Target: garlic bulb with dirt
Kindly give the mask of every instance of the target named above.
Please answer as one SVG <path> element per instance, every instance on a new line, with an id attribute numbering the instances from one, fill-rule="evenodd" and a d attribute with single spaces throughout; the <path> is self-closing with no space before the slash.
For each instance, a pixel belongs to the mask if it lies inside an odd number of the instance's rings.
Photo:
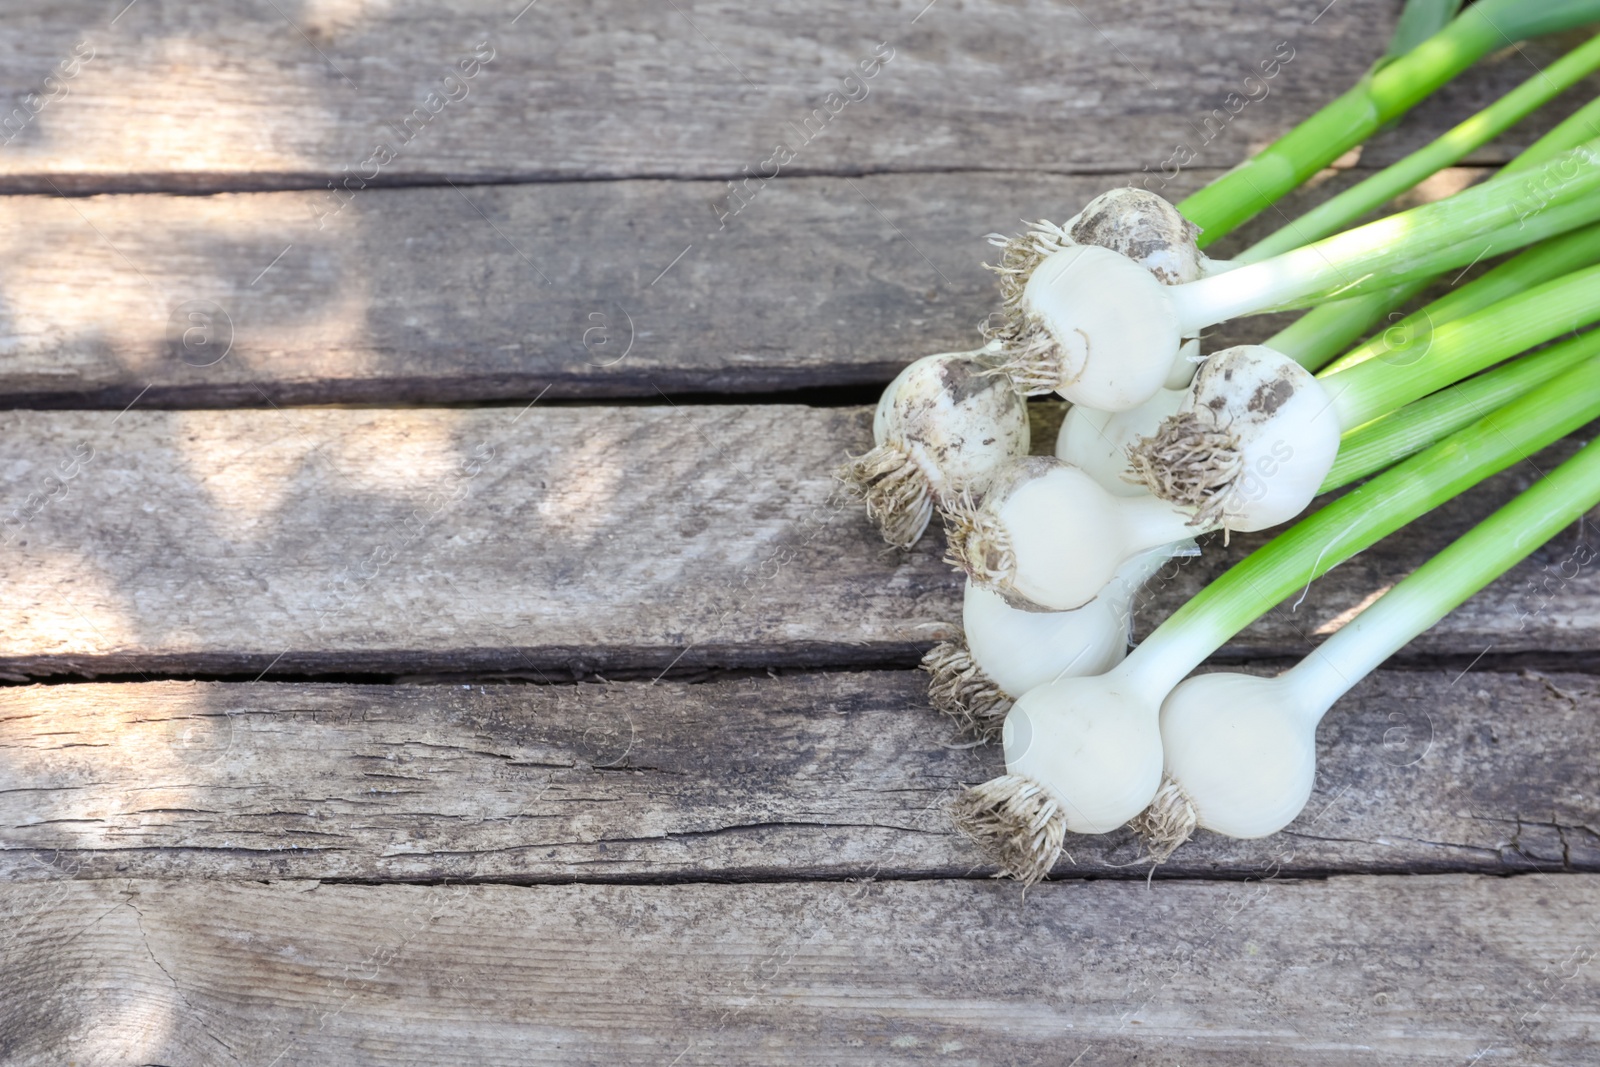
<path id="1" fill-rule="evenodd" d="M 1131 631 L 1133 602 L 1140 589 L 1171 556 L 1173 552 L 1159 547 L 1126 563 L 1095 599 L 1078 609 L 1056 612 L 1011 606 L 1000 594 L 967 581 L 964 593 L 962 637 L 942 643 L 926 653 L 921 666 L 931 674 L 930 703 L 955 721 L 965 734 L 984 740 L 996 739 L 1006 714 L 1016 699 L 1035 687 L 1063 677 L 1103 674 L 1126 656 Z"/>
<path id="2" fill-rule="evenodd" d="M 1263 345 L 1242 345 L 1216 352 L 1204 362 L 1178 408 L 1147 436 L 1126 448 L 1130 469 L 1143 487 L 1159 498 L 1193 511 L 1195 525 L 1238 531 L 1262 530 L 1286 522 L 1303 511 L 1319 490 L 1338 453 L 1342 426 L 1340 407 L 1314 376 L 1291 358 Z"/>
<path id="3" fill-rule="evenodd" d="M 1093 245 L 1114 251 L 1137 263 L 1164 284 L 1180 284 L 1226 269 L 1232 264 L 1212 260 L 1199 251 L 1196 242 L 1200 231 L 1161 196 L 1132 186 L 1109 190 L 1093 199 L 1076 215 L 1060 226 L 1047 221 L 1025 222 L 1031 229 L 1021 236 L 989 235 L 989 242 L 1001 250 L 1001 262 L 988 268 L 1000 276 L 1003 297 L 1009 305 L 1018 300 L 1034 269 L 1045 257 L 1072 245 Z"/>
<path id="4" fill-rule="evenodd" d="M 987 349 L 971 352 L 936 354 L 916 360 L 899 373 L 881 397 L 873 422 L 874 448 L 842 465 L 837 476 L 866 503 L 868 514 L 891 546 L 909 548 L 921 537 L 936 507 L 956 500 L 964 493 L 980 491 L 997 469 L 1030 450 L 1030 433 L 1026 402 L 1004 375 L 996 374 Z"/>
<path id="5" fill-rule="evenodd" d="M 1436 326 L 1419 356 L 1399 364 L 1373 358 L 1314 377 L 1291 357 L 1261 344 L 1237 346 L 1209 356 L 1191 384 L 1187 400 L 1156 432 L 1130 450 L 1135 472 L 1155 496 L 1193 512 L 1197 526 L 1247 531 L 1278 525 L 1302 511 L 1321 487 L 1338 456 L 1341 435 L 1511 357 L 1600 320 L 1600 266 L 1588 266 Z"/>

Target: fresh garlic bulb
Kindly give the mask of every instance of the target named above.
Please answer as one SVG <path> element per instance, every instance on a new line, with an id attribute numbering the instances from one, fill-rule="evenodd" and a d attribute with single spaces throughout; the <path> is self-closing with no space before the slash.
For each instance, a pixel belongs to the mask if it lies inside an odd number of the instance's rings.
<path id="1" fill-rule="evenodd" d="M 984 351 L 931 355 L 912 362 L 893 380 L 881 398 L 873 422 L 874 448 L 840 467 L 839 478 L 865 501 L 869 515 L 890 545 L 907 549 L 921 537 L 936 507 L 957 501 L 964 493 L 980 491 L 995 472 L 1030 449 L 1030 432 L 1025 400 L 1003 375 L 996 374 Z"/>
<path id="2" fill-rule="evenodd" d="M 997 592 L 1015 606 L 1058 612 L 1079 608 L 1093 600 L 1123 566 L 1146 551 L 1192 538 L 1196 533 L 1186 512 L 1151 496 L 1117 497 L 1108 493 L 1088 474 L 1053 457 L 1029 457 L 1014 462 L 994 482 L 981 507 L 946 508 L 948 559 L 979 584 Z"/>
<path id="3" fill-rule="evenodd" d="M 1216 352 L 1205 361 L 1177 411 L 1131 449 L 1133 470 L 1144 486 L 1157 497 L 1193 511 L 1198 525 L 1241 531 L 1261 530 L 1286 522 L 1302 512 L 1316 494 L 1338 454 L 1341 430 L 1340 411 L 1319 381 L 1291 358 L 1262 345 L 1243 345 Z"/>
<path id="4" fill-rule="evenodd" d="M 1160 859 L 1199 826 L 1236 838 L 1259 838 L 1283 829 L 1302 811 L 1313 790 L 1316 768 L 1315 734 L 1319 722 L 1333 698 L 1323 700 L 1289 674 L 1268 678 L 1223 671 L 1191 677 L 1176 687 L 1162 705 L 1160 726 L 1165 748 L 1166 780 L 1154 811 L 1141 818 L 1138 828 L 1150 838 L 1149 828 L 1164 821 L 1172 826 L 1161 840 L 1150 839 L 1152 850 Z"/>
<path id="5" fill-rule="evenodd" d="M 1196 241 L 1201 231 L 1178 211 L 1176 207 L 1157 194 L 1135 187 L 1121 187 L 1108 191 L 1093 199 L 1063 229 L 1074 243 L 1103 247 L 1122 254 L 1148 271 L 1164 284 L 1172 285 L 1195 280 L 1208 274 L 1209 259 L 1199 251 Z"/>
<path id="6" fill-rule="evenodd" d="M 1159 698 L 1147 684 L 1126 669 L 1131 659 L 1104 675 L 1063 679 L 1032 689 L 1015 703 L 1006 718 L 1002 736 L 1007 774 L 965 790 L 950 808 L 957 826 L 998 859 L 1003 872 L 1029 885 L 1046 876 L 1060 854 L 1066 833 L 1105 833 L 1115 829 L 1145 810 L 1162 782 L 1162 739 L 1158 724 Z"/>
<path id="7" fill-rule="evenodd" d="M 968 581 L 964 591 L 963 638 L 936 646 L 923 658 L 922 667 L 931 673 L 930 700 L 934 707 L 952 717 L 966 733 L 988 741 L 998 735 L 1005 715 L 1019 695 L 1062 677 L 1093 675 L 1105 672 L 1125 658 L 1131 632 L 1133 600 L 1142 586 L 1172 555 L 1167 548 L 1150 550 L 1123 566 L 1097 597 L 1081 608 L 1060 613 L 1013 607 L 999 594 Z"/>
<path id="8" fill-rule="evenodd" d="M 1114 254 L 1123 264 L 1113 268 L 1109 255 L 1090 254 L 1090 268 L 1111 270 L 1109 291 L 1114 291 L 1117 278 L 1129 277 L 1128 266 L 1163 285 L 1179 285 L 1227 270 L 1231 264 L 1211 260 L 1197 249 L 1199 230 L 1162 197 L 1143 189 L 1124 187 L 1102 193 L 1062 227 L 1045 221 L 1029 223 L 1030 230 L 1019 238 L 991 234 L 990 241 L 1002 250 L 1000 263 L 989 268 L 1001 276 L 1002 312 L 988 327 L 989 336 L 1003 343 L 1011 358 L 1008 366 L 1021 388 L 1032 393 L 1059 391 L 1077 404 L 1109 411 L 1121 411 L 1142 401 L 1152 376 L 1171 389 L 1184 387 L 1194 372 L 1193 364 L 1168 352 L 1164 361 L 1133 360 L 1122 370 L 1122 382 L 1097 382 L 1094 375 L 1083 378 L 1090 354 L 1086 349 L 1090 333 L 1058 322 L 1048 292 L 1057 287 L 1071 289 L 1079 276 L 1070 268 L 1078 253 L 1070 251 L 1090 246 Z M 1058 343 L 1051 325 L 1061 326 L 1068 341 Z M 1106 368 L 1104 358 L 1095 366 L 1096 375 Z M 1041 278 L 1041 268 L 1047 261 L 1053 267 Z M 1132 337 L 1126 342 L 1139 349 L 1140 339 Z M 1072 344 L 1076 339 L 1085 343 L 1083 352 Z"/>

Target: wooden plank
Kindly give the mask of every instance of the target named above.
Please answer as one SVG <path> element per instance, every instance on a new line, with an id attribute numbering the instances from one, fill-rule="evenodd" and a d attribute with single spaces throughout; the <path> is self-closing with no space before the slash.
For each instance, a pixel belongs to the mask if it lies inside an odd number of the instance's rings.
<path id="1" fill-rule="evenodd" d="M 0 396 L 9 404 L 169 405 L 487 400 L 536 396 L 676 396 L 684 392 L 753 392 L 886 382 L 902 365 L 925 353 L 976 347 L 977 325 L 996 301 L 986 233 L 1018 229 L 1020 217 L 1069 213 L 1112 183 L 1130 178 L 941 174 L 777 182 L 723 231 L 707 206 L 719 187 L 706 182 L 614 182 L 372 191 L 319 229 L 315 193 L 0 199 L 0 247 L 10 266 L 0 285 Z"/>
<path id="2" fill-rule="evenodd" d="M 944 563 L 937 533 L 906 554 L 886 552 L 857 505 L 839 498 L 829 472 L 844 453 L 868 447 L 868 410 L 779 406 L 545 408 L 0 413 L 0 462 L 9 507 L 0 516 L 9 543 L 0 559 L 0 670 L 15 678 L 56 674 L 418 673 L 467 671 L 658 672 L 708 667 L 912 663 L 959 620 L 959 579 Z M 1596 578 L 1576 527 L 1416 642 L 1413 653 L 1590 652 L 1600 631 Z M 1300 655 L 1350 611 L 1551 462 L 1546 454 L 1315 584 L 1296 609 L 1278 609 L 1224 650 L 1225 655 Z M 1159 619 L 1262 536 L 1240 537 L 1156 578 L 1141 625 Z"/>
<path id="3" fill-rule="evenodd" d="M 1600 944 L 1600 880 L 1592 876 L 1445 877 L 1230 883 L 1056 883 L 1020 895 L 1014 886 L 977 882 L 714 886 L 397 887 L 130 881 L 39 887 L 0 887 L 10 937 L 0 956 L 9 996 L 0 1043 L 12 1063 L 412 1064 L 417 1062 L 791 1064 L 1095 1064 L 1278 1065 L 1457 1065 L 1468 1062 L 1583 1063 L 1600 1022 L 1600 979 L 1591 963 Z"/>
<path id="4" fill-rule="evenodd" d="M 537 882 L 803 878 L 980 876 L 993 870 L 945 815 L 957 789 L 1002 772 L 999 750 L 951 747 L 946 723 L 925 706 L 925 677 L 913 671 L 677 683 L 550 686 L 373 686 L 197 683 L 97 684 L 0 689 L 0 880 L 131 877 Z M 1592 760 L 1600 745 L 1600 683 L 1588 676 L 1383 671 L 1342 702 L 1321 727 L 1321 779 L 1304 816 L 1280 836 L 1241 843 L 1202 833 L 1162 868 L 1163 876 L 1241 877 L 1277 873 L 1600 871 L 1600 812 Z M 1058 875 L 1143 879 L 1149 871 L 1130 832 L 1071 840 Z"/>
<path id="5" fill-rule="evenodd" d="M 986 233 L 1018 230 L 1021 218 L 1062 217 L 1132 174 L 1073 176 L 965 173 L 787 180 L 775 184 L 724 230 L 707 207 L 718 186 L 704 182 L 590 182 L 541 185 L 377 190 L 356 199 L 335 219 L 317 220 L 317 193 L 0 199 L 0 251 L 9 266 L 0 282 L 0 405 L 225 406 L 351 401 L 434 402 L 573 396 L 679 397 L 683 392 L 756 392 L 883 383 L 914 357 L 977 345 L 976 325 L 996 303 Z M 1212 346 L 1262 339 L 1271 329 L 1260 320 L 1245 320 L 1212 332 Z M 1347 172 L 1285 202 L 1291 216 L 1351 181 Z M 1438 191 L 1459 187 L 1480 172 L 1456 168 Z M 1188 191 L 1216 172 L 1188 172 L 1172 188 Z"/>
<path id="6" fill-rule="evenodd" d="M 795 9 L 708 0 L 669 6 L 622 0 L 582 8 L 501 0 L 387 6 L 331 0 L 299 5 L 186 6 L 145 2 L 125 11 L 87 0 L 29 0 L 12 13 L 0 94 L 15 106 L 0 163 L 0 188 L 31 193 L 324 187 L 329 180 L 391 184 L 669 176 L 741 179 L 745 165 L 758 173 L 781 141 L 794 152 L 783 168 L 787 175 L 949 169 L 1160 172 L 1182 144 L 1201 166 L 1228 167 L 1351 85 L 1380 53 L 1398 10 L 1397 0 L 1347 0 L 1324 12 L 1251 0 L 1100 0 L 1068 5 L 980 0 L 930 7 L 922 0 L 817 0 Z M 1410 123 L 1407 136 L 1431 136 L 1554 59 L 1559 42 L 1498 55 Z M 1532 124 L 1509 140 L 1513 147 L 1543 127 Z M 864 62 L 875 76 L 846 85 Z M 1245 84 L 1266 63 L 1274 78 Z"/>

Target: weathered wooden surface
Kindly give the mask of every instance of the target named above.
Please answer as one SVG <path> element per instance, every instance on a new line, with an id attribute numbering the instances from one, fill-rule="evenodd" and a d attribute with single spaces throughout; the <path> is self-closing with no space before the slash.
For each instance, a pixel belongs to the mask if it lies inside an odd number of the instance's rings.
<path id="1" fill-rule="evenodd" d="M 700 667 L 912 663 L 959 620 L 959 578 L 944 564 L 937 532 L 904 555 L 885 551 L 856 504 L 839 499 L 829 471 L 844 453 L 869 446 L 867 410 L 772 406 L 548 408 L 0 413 L 0 465 L 10 483 L 0 567 L 0 668 L 13 678 L 68 673 L 524 672 L 679 671 Z M 1576 527 L 1413 644 L 1412 653 L 1591 652 L 1600 633 L 1596 578 Z M 1223 651 L 1229 655 L 1300 655 L 1352 609 L 1405 573 L 1537 472 L 1526 462 L 1482 492 L 1442 508 L 1425 523 L 1316 582 L 1296 609 L 1278 608 Z M 1256 535 L 1172 566 L 1154 581 L 1139 623 L 1147 628 L 1262 537 Z"/>
<path id="2" fill-rule="evenodd" d="M 773 185 L 723 231 L 708 208 L 714 182 L 634 181 L 373 190 L 321 225 L 313 215 L 318 193 L 288 192 L 210 196 L 0 197 L 0 406 L 225 406 L 356 401 L 425 402 L 571 396 L 677 397 L 684 392 L 752 392 L 882 383 L 918 355 L 973 347 L 996 298 L 986 234 L 1018 231 L 1021 218 L 1062 218 L 1105 189 L 1138 175 L 1055 176 L 968 172 L 785 180 Z M 1351 182 L 1349 171 L 1292 197 L 1253 227 L 1262 233 Z M 1265 338 L 1271 328 L 1257 318 L 1210 331 L 1212 348 Z M 1433 196 L 1461 187 L 1479 172 L 1458 168 L 1440 177 Z M 1183 173 L 1170 190 L 1188 192 L 1218 172 Z"/>
<path id="3" fill-rule="evenodd" d="M 962 877 L 989 873 L 980 852 L 952 829 L 944 808 L 960 788 L 1001 772 L 998 749 L 952 747 L 946 723 L 925 705 L 925 676 L 913 671 L 677 683 L 549 686 L 357 686 L 189 683 L 82 685 L 0 689 L 0 881 L 129 876 L 527 882 L 875 877 Z M 1600 692 L 1591 676 L 1384 671 L 1343 700 L 1321 727 L 1321 779 L 1305 814 L 1282 835 L 1243 843 L 1203 833 L 1162 868 L 1163 876 L 1257 876 L 1267 873 L 1600 871 L 1600 809 L 1593 755 L 1600 747 Z M 1058 877 L 1144 878 L 1137 842 L 1128 833 L 1072 839 Z"/>
<path id="4" fill-rule="evenodd" d="M 1181 196 L 1347 87 L 1382 46 L 1399 0 L 1289 6 L 1209 0 L 953 0 L 783 5 L 313 0 L 206 6 L 28 1 L 7 11 L 0 96 L 29 110 L 1 133 L 0 405 L 102 409 L 0 412 L 0 677 L 490 674 L 585 685 L 379 685 L 155 681 L 0 688 L 0 1054 L 6 1064 L 761 1063 L 1267 1064 L 1585 1062 L 1597 1031 L 1600 689 L 1589 675 L 1503 673 L 1503 654 L 1591 665 L 1600 637 L 1587 528 L 1572 530 L 1413 646 L 1410 669 L 1368 678 L 1323 724 L 1318 793 L 1290 831 L 1256 843 L 1197 838 L 1148 885 L 1129 834 L 1075 840 L 1054 881 L 1026 894 L 998 882 L 943 812 L 955 789 L 999 771 L 997 750 L 953 747 L 916 671 L 818 672 L 821 667 L 909 665 L 959 617 L 959 587 L 935 535 L 909 554 L 884 553 L 858 511 L 831 496 L 830 467 L 868 442 L 866 409 L 693 405 L 688 395 L 870 386 L 921 353 L 965 346 L 992 299 L 982 238 L 1162 167 L 1181 144 L 1198 157 L 1165 191 Z M 1230 658 L 1294 657 L 1554 458 L 1546 455 L 1329 576 L 1222 650 Z M 1507 49 L 1265 219 L 1263 229 L 1440 131 L 1551 60 L 1562 41 Z M 894 58 L 737 212 L 726 182 L 761 166 L 881 40 Z M 1161 577 L 1140 613 L 1141 632 L 1261 538 L 1241 538 Z M 1209 131 L 1207 118 L 1283 40 L 1295 50 L 1263 99 Z M 516 401 L 475 410 L 279 410 L 294 403 Z M 1600 86 L 1593 83 L 1468 162 L 1502 160 Z M 429 113 L 428 93 L 477 51 L 464 96 Z M 643 398 L 650 406 L 550 407 L 560 397 Z M 328 189 L 404 136 L 398 152 L 338 193 Z M 1262 336 L 1259 322 L 1217 332 L 1212 346 Z M 1430 197 L 1470 179 L 1459 167 L 1432 183 Z"/>
<path id="5" fill-rule="evenodd" d="M 630 395 L 656 401 L 688 391 L 750 392 L 884 382 L 918 355 L 981 345 L 976 326 L 997 300 L 985 234 L 1019 229 L 1021 217 L 1063 217 L 1126 175 L 1077 177 L 933 174 L 779 181 L 722 231 L 707 205 L 720 187 L 707 182 L 603 182 L 372 191 L 320 229 L 311 212 L 316 193 L 101 197 L 85 199 L 0 198 L 0 245 L 9 267 L 0 283 L 0 402 L 190 405 L 477 399 Z M 1187 189 L 1215 173 L 1183 177 Z"/>
<path id="6" fill-rule="evenodd" d="M 1592 962 L 1600 942 L 1600 880 L 1592 876 L 1490 878 L 1451 876 L 1317 882 L 1050 884 L 1021 895 L 1014 886 L 980 882 L 719 886 L 402 887 L 132 881 L 0 887 L 8 937 L 0 952 L 8 1000 L 0 1041 L 8 1063 L 228 1064 L 615 1063 L 867 1065 L 900 1062 L 1044 1064 L 1326 1065 L 1588 1062 L 1600 1018 L 1600 979 Z"/>
<path id="7" fill-rule="evenodd" d="M 1183 144 L 1206 166 L 1229 166 L 1353 83 L 1382 49 L 1398 8 L 1397 0 L 1345 0 L 1326 9 L 1211 0 L 1045 3 L 820 0 L 797 8 L 704 1 L 661 5 L 629 0 L 579 6 L 511 0 L 381 5 L 352 1 L 202 6 L 147 0 L 131 5 L 31 0 L 10 10 L 0 97 L 22 106 L 0 159 L 0 189 L 46 193 L 157 189 L 323 188 L 329 180 L 388 184 L 667 176 L 742 179 L 744 166 L 759 174 L 780 141 L 794 150 L 782 171 L 788 175 L 906 170 L 1159 171 Z M 1552 60 L 1560 43 L 1543 42 L 1496 57 L 1420 113 L 1405 134 L 1420 143 Z M 867 81 L 843 84 L 881 45 L 890 58 Z M 1244 80 L 1288 55 L 1264 87 Z M 1240 108 L 1229 93 L 1258 97 Z"/>

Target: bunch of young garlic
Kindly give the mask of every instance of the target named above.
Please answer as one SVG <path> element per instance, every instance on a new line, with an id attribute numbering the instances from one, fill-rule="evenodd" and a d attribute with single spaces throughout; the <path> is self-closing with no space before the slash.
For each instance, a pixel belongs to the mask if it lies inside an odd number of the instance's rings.
<path id="1" fill-rule="evenodd" d="M 1258 456 L 1220 458 L 1236 440 L 1195 439 L 1195 404 L 1199 345 L 1160 317 L 1126 349 L 1104 343 L 1147 325 L 1121 308 L 1084 300 L 1084 292 L 1111 284 L 1182 286 L 1228 270 L 1198 251 L 1198 230 L 1163 198 L 1128 187 L 1104 193 L 1063 226 L 1037 221 L 1021 237 L 990 236 L 999 250 L 1000 311 L 982 327 L 988 343 L 976 351 L 924 356 L 897 376 L 881 398 L 873 421 L 874 448 L 840 468 L 839 477 L 866 502 L 868 515 L 891 546 L 911 548 L 938 509 L 945 517 L 949 561 L 966 573 L 961 636 L 927 652 L 931 703 L 979 742 L 1005 739 L 1007 749 L 1049 754 L 1058 745 L 1015 740 L 1011 709 L 1028 693 L 1040 704 L 1063 678 L 1098 679 L 1127 657 L 1135 598 L 1143 584 L 1176 555 L 1199 552 L 1191 538 L 1205 530 L 1267 524 L 1257 515 L 1240 513 L 1238 494 L 1220 492 L 1240 465 Z M 955 811 L 964 828 L 998 852 L 1003 869 L 1032 882 L 1049 870 L 1067 829 L 1104 832 L 1136 815 L 1158 790 L 1162 758 L 1147 716 L 1125 714 L 1119 694 L 1109 693 L 1100 722 L 1087 724 L 1110 741 L 1099 748 L 1108 806 L 1069 821 L 1061 817 L 1059 797 L 1036 776 L 1013 772 L 966 792 Z M 1071 401 L 1051 456 L 1031 456 L 1026 396 L 1054 392 Z M 1272 395 L 1274 408 L 1298 408 L 1293 397 L 1311 377 L 1285 359 L 1241 375 Z M 1160 462 L 1187 474 L 1186 494 L 1152 495 Z M 1189 432 L 1179 446 L 1151 444 L 1176 424 Z"/>
<path id="2" fill-rule="evenodd" d="M 1146 402 L 1115 411 L 1078 403 L 1070 406 L 1056 442 L 1056 458 L 1032 456 L 1026 395 L 1067 390 L 1061 365 L 1067 357 L 1025 295 L 1039 269 L 1086 245 L 1105 249 L 1169 286 L 1193 281 L 1226 267 L 1207 258 L 1195 245 L 1199 231 L 1162 198 L 1144 190 L 1123 187 L 1098 196 L 1064 226 L 1036 221 L 1022 237 L 990 236 L 1000 253 L 1001 311 L 982 326 L 988 343 L 976 351 L 927 356 L 910 364 L 887 388 L 874 415 L 874 448 L 842 466 L 838 475 L 866 504 L 868 514 L 890 545 L 908 549 L 921 537 L 936 509 L 945 515 L 950 561 L 967 573 L 961 638 L 935 646 L 922 661 L 931 674 L 930 701 L 975 739 L 996 740 L 1012 702 L 1031 689 L 1061 677 L 1101 674 L 1127 654 L 1133 604 L 1142 585 L 1175 555 L 1195 553 L 1193 519 L 1152 498 L 1138 482 L 1130 449 L 1176 411 L 1197 365 L 1198 341 L 1188 338 Z M 1046 524 L 1100 530 L 1092 555 L 1062 568 L 1055 546 L 1005 522 L 1014 513 L 1026 513 Z M 1060 514 L 1057 495 L 1033 501 L 1037 487 L 1077 482 L 1102 514 Z M 1082 588 L 1063 597 L 1040 592 L 1040 576 L 1089 575 Z M 1125 524 L 1118 501 L 1125 501 L 1140 516 Z M 1119 534 L 1124 525 L 1139 527 L 1132 537 Z"/>
<path id="3" fill-rule="evenodd" d="M 1141 585 L 1200 533 L 1263 530 L 1297 517 L 1329 478 L 1344 434 L 1516 354 L 1600 319 L 1600 266 L 1584 267 L 1474 311 L 1461 304 L 1435 335 L 1429 359 L 1413 368 L 1370 359 L 1314 377 L 1307 367 L 1268 345 L 1238 346 L 1197 359 L 1194 334 L 1206 324 L 1271 308 L 1314 302 L 1339 275 L 1372 278 L 1374 287 L 1465 264 L 1471 256 L 1460 235 L 1501 221 L 1509 192 L 1490 184 L 1267 260 L 1238 266 L 1208 261 L 1195 246 L 1196 231 L 1170 204 L 1142 190 L 1117 190 L 1098 198 L 1064 227 L 1037 224 L 1021 239 L 999 238 L 1002 311 L 985 326 L 990 343 L 978 351 L 926 357 L 902 372 L 879 403 L 872 450 L 841 471 L 892 545 L 915 544 L 937 507 L 945 517 L 949 561 L 965 573 L 964 636 L 927 653 L 931 701 L 979 739 L 1003 741 L 1008 774 L 967 791 L 954 806 L 958 824 L 998 854 L 1003 871 L 1032 882 L 1049 871 L 1066 832 L 1103 833 L 1138 819 L 1159 858 L 1198 824 L 1213 826 L 1184 790 L 1163 789 L 1162 704 L 1190 671 L 1254 616 L 1218 581 L 1127 657 L 1131 605 Z M 1572 228 L 1600 220 L 1600 177 L 1557 178 L 1563 159 L 1544 165 L 1543 178 L 1570 182 L 1575 208 L 1548 213 L 1544 226 L 1492 231 L 1518 246 Z M 1052 392 L 1072 401 L 1052 456 L 1031 456 L 1025 396 Z M 1423 494 L 1396 492 L 1365 521 L 1410 521 Z M 1504 427 L 1489 427 L 1476 478 L 1511 456 Z M 1256 583 L 1257 615 L 1291 591 Z M 1552 254 L 1547 250 L 1505 267 L 1526 273 Z M 1543 432 L 1554 423 L 1538 414 L 1525 420 Z M 1347 535 L 1341 552 L 1365 547 Z M 1208 596 L 1217 606 L 1189 615 Z"/>
<path id="4" fill-rule="evenodd" d="M 1038 222 L 1019 238 L 998 237 L 1001 310 L 984 325 L 984 348 L 919 359 L 891 384 L 874 419 L 875 447 L 841 471 L 891 545 L 913 546 L 937 510 L 945 516 L 949 559 L 966 575 L 962 637 L 928 652 L 931 701 L 977 738 L 1002 741 L 1008 773 L 966 791 L 953 807 L 959 825 L 997 855 L 1002 872 L 1032 883 L 1049 871 L 1067 833 L 1104 833 L 1132 821 L 1160 859 L 1198 826 L 1244 838 L 1275 832 L 1308 798 L 1316 719 L 1346 686 L 1545 538 L 1556 522 L 1600 501 L 1600 443 L 1387 593 L 1319 648 L 1317 660 L 1272 681 L 1217 674 L 1184 679 L 1225 641 L 1296 589 L 1453 495 L 1600 415 L 1600 328 L 1537 352 L 1563 334 L 1600 322 L 1600 100 L 1594 100 L 1534 142 L 1491 180 L 1442 200 L 1339 233 L 1600 68 L 1600 38 L 1590 39 L 1467 121 L 1222 263 L 1200 253 L 1199 227 L 1214 240 L 1248 220 L 1486 55 L 1510 42 L 1600 21 L 1600 0 L 1481 0 L 1465 8 L 1408 0 L 1388 52 L 1355 86 L 1260 152 L 1175 206 L 1142 189 L 1113 189 L 1061 226 Z M 1296 525 L 1217 578 L 1128 653 L 1130 608 L 1142 584 L 1201 533 L 1264 530 L 1298 517 L 1315 493 L 1378 475 Z M 1440 273 L 1534 246 L 1418 312 L 1432 325 L 1426 360 L 1390 359 L 1375 338 L 1327 364 Z M 1316 308 L 1267 342 L 1200 355 L 1197 337 L 1206 326 L 1265 311 Z M 1026 397 L 1054 393 L 1071 403 L 1052 456 L 1030 456 Z"/>

